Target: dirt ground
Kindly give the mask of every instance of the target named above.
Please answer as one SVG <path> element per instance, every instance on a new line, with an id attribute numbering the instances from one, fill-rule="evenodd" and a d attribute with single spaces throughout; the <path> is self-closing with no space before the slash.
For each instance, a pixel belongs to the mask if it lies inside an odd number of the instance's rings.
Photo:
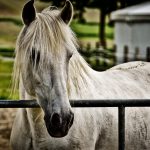
<path id="1" fill-rule="evenodd" d="M 12 128 L 12 124 L 16 113 L 16 109 L 6 108 L 0 108 L 0 150 L 10 150 L 9 142 L 11 129 Z"/>

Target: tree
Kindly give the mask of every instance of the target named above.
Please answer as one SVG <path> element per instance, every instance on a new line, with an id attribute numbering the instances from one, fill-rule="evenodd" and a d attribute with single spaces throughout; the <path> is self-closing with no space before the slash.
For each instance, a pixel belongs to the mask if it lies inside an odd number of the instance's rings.
<path id="1" fill-rule="evenodd" d="M 70 0 L 73 2 L 75 9 L 78 13 L 77 15 L 80 23 L 81 21 L 82 23 L 86 21 L 85 20 L 83 16 L 84 12 L 85 12 L 85 8 L 88 4 L 89 0 Z"/>
<path id="2" fill-rule="evenodd" d="M 99 34 L 100 44 L 105 48 L 106 48 L 106 44 L 105 33 L 105 29 L 106 15 L 113 11 L 114 10 L 118 9 L 117 8 L 117 0 L 90 0 L 90 2 L 88 6 L 92 8 L 98 8 L 100 11 L 100 21 L 99 30 Z"/>
<path id="3" fill-rule="evenodd" d="M 123 4 L 125 7 L 134 5 L 145 2 L 146 1 L 150 1 L 148 0 L 119 0 L 122 6 Z M 123 1 L 124 1 L 124 2 L 123 3 Z"/>
<path id="4" fill-rule="evenodd" d="M 76 11 L 77 16 L 76 14 L 77 18 L 78 16 L 79 22 L 84 22 L 85 21 L 83 16 L 84 10 L 85 12 L 85 8 L 87 5 L 89 0 L 70 0 L 73 4 L 74 7 Z M 62 7 L 64 4 L 66 0 L 40 0 L 40 1 L 49 2 L 51 1 L 53 3 L 51 4 L 57 7 Z"/>
<path id="5" fill-rule="evenodd" d="M 52 2 L 52 5 L 58 7 L 62 6 L 63 3 L 64 5 L 65 0 L 41 0 L 39 1 L 48 2 Z"/>

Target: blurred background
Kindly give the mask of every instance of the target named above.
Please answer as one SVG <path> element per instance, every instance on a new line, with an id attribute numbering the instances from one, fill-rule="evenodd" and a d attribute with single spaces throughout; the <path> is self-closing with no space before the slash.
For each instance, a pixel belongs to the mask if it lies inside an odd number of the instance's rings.
<path id="1" fill-rule="evenodd" d="M 120 11 L 130 7 L 138 6 L 145 2 L 144 0 L 70 0 L 73 4 L 74 8 L 74 17 L 71 26 L 72 29 L 76 34 L 78 38 L 80 46 L 79 50 L 81 54 L 91 66 L 94 70 L 102 71 L 107 69 L 119 63 L 126 62 L 130 60 L 129 55 L 130 44 L 132 40 L 129 36 L 134 36 L 132 35 L 124 34 L 130 32 L 131 30 L 130 28 L 128 32 L 128 25 L 131 28 L 131 22 L 126 19 L 130 17 L 128 11 L 125 14 Z M 16 40 L 19 33 L 22 27 L 21 12 L 22 8 L 27 0 L 0 0 L 0 99 L 11 99 L 10 93 L 11 89 L 11 77 L 14 58 L 14 52 Z M 64 4 L 65 0 L 36 0 L 35 3 L 38 12 L 39 12 L 49 5 L 53 5 L 61 8 Z M 134 52 L 134 59 L 136 60 L 140 59 L 139 56 L 139 47 L 135 47 L 136 49 L 136 55 Z M 123 48 L 120 48 L 121 50 L 116 48 L 119 47 L 118 42 L 122 44 Z M 18 100 L 18 94 L 16 93 L 14 97 Z M 127 15 L 126 18 L 122 18 L 120 17 Z M 119 9 L 119 13 L 117 12 L 113 12 Z M 145 33 L 150 33 L 146 29 Z M 117 55 L 116 51 L 121 51 Z M 120 60 L 116 58 L 120 56 Z M 123 25 L 125 30 L 122 29 Z M 133 15 L 130 16 L 133 18 Z M 145 5 L 147 6 L 147 2 Z M 124 22 L 124 24 L 121 23 Z M 123 42 L 126 41 L 126 43 Z"/>

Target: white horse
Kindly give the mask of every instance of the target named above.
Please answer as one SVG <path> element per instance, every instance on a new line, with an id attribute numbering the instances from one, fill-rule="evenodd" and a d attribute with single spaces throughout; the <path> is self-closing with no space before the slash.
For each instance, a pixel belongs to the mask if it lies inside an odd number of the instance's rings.
<path id="1" fill-rule="evenodd" d="M 72 109 L 69 103 L 69 99 L 109 99 L 150 98 L 150 64 L 145 62 L 135 62 L 123 64 L 103 72 L 97 72 L 91 69 L 77 51 L 78 46 L 77 45 L 75 36 L 69 27 L 69 24 L 72 18 L 73 10 L 72 5 L 68 0 L 61 11 L 53 7 L 49 7 L 40 13 L 36 13 L 33 0 L 31 0 L 24 6 L 22 15 L 25 26 L 23 28 L 18 38 L 18 41 L 16 45 L 16 55 L 14 69 L 14 80 L 16 84 L 15 88 L 19 82 L 21 100 L 22 99 L 36 99 L 41 108 L 32 108 L 20 109 L 17 114 L 12 130 L 11 137 L 11 145 L 13 150 L 117 150 L 118 146 L 118 128 L 117 108 L 76 108 Z M 126 150 L 150 150 L 150 110 L 147 108 L 128 108 L 126 111 Z"/>

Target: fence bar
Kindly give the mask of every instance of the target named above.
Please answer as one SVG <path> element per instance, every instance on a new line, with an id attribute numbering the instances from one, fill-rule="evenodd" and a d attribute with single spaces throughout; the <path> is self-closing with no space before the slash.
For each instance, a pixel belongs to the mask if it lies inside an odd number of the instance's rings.
<path id="1" fill-rule="evenodd" d="M 128 107 L 149 107 L 150 105 L 150 99 L 141 99 L 143 100 L 135 99 L 130 99 L 126 100 L 122 99 L 112 100 L 106 100 L 100 99 L 102 100 L 70 100 L 70 103 L 72 107 L 123 107 L 121 106 Z M 34 108 L 39 107 L 39 106 L 36 101 L 37 100 L 0 100 L 0 108 L 27 108 Z"/>
<path id="2" fill-rule="evenodd" d="M 36 100 L 0 100 L 0 108 L 38 108 L 39 106 Z"/>
<path id="3" fill-rule="evenodd" d="M 125 150 L 125 107 L 118 107 L 118 131 L 119 129 L 118 136 L 118 150 Z"/>

